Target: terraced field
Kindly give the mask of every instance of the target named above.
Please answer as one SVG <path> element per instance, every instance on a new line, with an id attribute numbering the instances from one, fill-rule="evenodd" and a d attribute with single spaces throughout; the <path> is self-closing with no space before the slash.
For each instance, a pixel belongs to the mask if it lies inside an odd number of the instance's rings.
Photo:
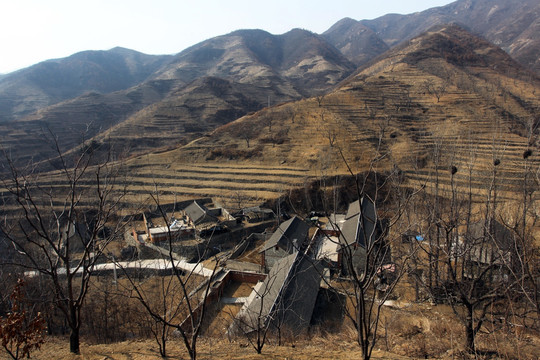
<path id="1" fill-rule="evenodd" d="M 538 115 L 540 111 L 540 79 L 522 71 L 496 50 L 481 50 L 486 53 L 494 52 L 494 63 L 500 62 L 499 66 L 478 66 L 476 62 L 463 66 L 448 62 L 446 54 L 412 63 L 407 59 L 423 49 L 413 41 L 412 45 L 368 67 L 342 84 L 337 90 L 324 96 L 281 105 L 268 111 L 247 116 L 169 154 L 173 158 L 187 158 L 198 164 L 207 164 L 211 152 L 222 148 L 214 160 L 224 164 L 253 167 L 264 165 L 265 173 L 270 179 L 274 173 L 284 186 L 273 187 L 274 191 L 287 188 L 282 176 L 277 175 L 281 169 L 300 169 L 312 179 L 347 173 L 349 167 L 354 173 L 366 171 L 371 166 L 378 171 L 389 171 L 397 167 L 406 177 L 406 186 L 432 188 L 436 181 L 442 190 L 449 190 L 452 181 L 457 189 L 466 190 L 470 185 L 476 197 L 484 197 L 494 177 L 502 199 L 514 199 L 523 188 L 523 181 L 526 170 L 529 181 L 535 177 L 538 182 L 540 167 L 540 148 Z M 263 180 L 252 174 L 245 174 L 254 182 L 260 184 Z M 234 177 L 226 181 L 242 182 L 247 178 Z M 452 175 L 449 171 L 453 166 L 457 172 Z M 292 185 L 303 182 L 299 179 Z"/>
<path id="2" fill-rule="evenodd" d="M 310 172 L 306 169 L 291 167 L 274 167 L 270 166 L 213 162 L 201 164 L 193 164 L 182 162 L 175 162 L 169 163 L 170 154 L 166 152 L 161 154 L 147 156 L 130 163 L 129 167 L 134 179 L 130 184 L 129 189 L 131 196 L 145 196 L 157 188 L 160 192 L 161 199 L 165 202 L 171 202 L 177 200 L 205 196 L 219 198 L 226 202 L 232 203 L 241 201 L 243 206 L 256 204 L 267 199 L 276 198 L 290 188 L 299 186 L 310 179 Z"/>
<path id="3" fill-rule="evenodd" d="M 462 38 L 468 36 L 443 29 L 436 36 L 428 34 L 391 53 L 385 58 L 371 64 L 326 95 L 283 104 L 250 114 L 216 129 L 183 146 L 132 157 L 123 163 L 128 192 L 123 201 L 132 205 L 148 203 L 150 194 L 159 193 L 161 202 L 172 202 L 191 198 L 211 196 L 232 207 L 243 206 L 282 196 L 295 187 L 303 187 L 310 182 L 328 176 L 367 171 L 398 171 L 403 174 L 405 186 L 417 188 L 421 186 L 432 189 L 437 182 L 441 190 L 449 190 L 452 183 L 458 189 L 467 190 L 470 186 L 477 197 L 483 197 L 494 178 L 503 198 L 511 199 L 523 190 L 523 178 L 528 176 L 529 186 L 540 179 L 540 97 L 540 78 L 523 70 L 504 53 L 477 39 Z M 137 141 L 137 131 L 144 131 L 144 125 L 170 128 L 172 116 L 162 124 L 156 114 L 174 115 L 174 109 L 168 108 L 155 113 L 145 122 L 143 111 L 129 134 L 130 141 Z M 62 183 L 53 172 L 40 177 L 40 183 L 62 188 Z M 455 42 L 458 50 L 445 54 L 438 42 L 441 36 Z M 178 131 L 164 132 L 163 137 L 174 138 L 183 131 L 180 127 Z M 91 187 L 93 180 L 89 179 L 82 185 Z"/>

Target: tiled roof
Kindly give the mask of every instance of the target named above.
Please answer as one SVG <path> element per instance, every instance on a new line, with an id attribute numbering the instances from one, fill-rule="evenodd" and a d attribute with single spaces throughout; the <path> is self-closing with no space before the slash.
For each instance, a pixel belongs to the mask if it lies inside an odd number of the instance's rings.
<path id="1" fill-rule="evenodd" d="M 374 233 L 377 221 L 375 205 L 372 199 L 366 196 L 350 204 L 341 232 L 340 241 L 342 244 L 349 245 L 356 243 L 365 248 L 366 242 L 365 237 L 371 237 Z M 360 202 L 362 206 L 362 211 L 360 211 Z M 360 213 L 360 212 L 362 212 L 362 217 Z"/>
<path id="2" fill-rule="evenodd" d="M 278 244 L 284 248 L 289 249 L 291 253 L 300 248 L 308 236 L 309 225 L 297 216 L 295 216 L 290 219 L 282 223 L 278 228 L 266 242 L 261 250 L 261 252 L 265 251 L 274 247 Z"/>
<path id="3" fill-rule="evenodd" d="M 263 322 L 270 322 L 275 326 L 283 326 L 296 332 L 300 332 L 308 326 L 312 315 L 320 284 L 321 276 L 321 270 L 319 265 L 301 253 L 297 252 L 281 259 L 273 266 L 264 282 L 254 289 L 255 294 L 251 296 L 252 300 L 239 314 L 240 319 L 237 324 L 245 334 L 256 330 L 259 325 L 260 318 L 264 319 Z"/>
<path id="4" fill-rule="evenodd" d="M 191 220 L 195 223 L 200 223 L 204 221 L 206 217 L 211 216 L 207 214 L 207 209 L 203 206 L 205 205 L 201 205 L 195 201 L 194 201 L 189 205 L 184 210 Z"/>

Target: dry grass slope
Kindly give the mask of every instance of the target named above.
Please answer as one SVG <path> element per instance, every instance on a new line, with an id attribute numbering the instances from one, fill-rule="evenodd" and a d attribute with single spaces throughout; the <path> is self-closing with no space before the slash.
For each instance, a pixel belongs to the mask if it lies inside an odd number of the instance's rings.
<path id="1" fill-rule="evenodd" d="M 523 69 L 502 51 L 456 27 L 448 27 L 423 35 L 390 52 L 341 84 L 336 90 L 323 96 L 283 104 L 247 115 L 183 146 L 130 158 L 125 164 L 130 181 L 128 202 L 139 203 L 148 198 L 148 193 L 156 189 L 163 194 L 163 202 L 203 196 L 211 196 L 251 203 L 278 197 L 292 187 L 303 186 L 311 180 L 348 172 L 344 159 L 354 172 L 366 171 L 371 163 L 380 171 L 398 168 L 406 177 L 408 186 L 429 185 L 437 169 L 442 187 L 449 186 L 450 178 L 448 170 L 454 165 L 457 169 L 454 179 L 459 186 L 468 186 L 469 173 L 472 177 L 471 186 L 481 196 L 496 167 L 498 183 L 509 198 L 522 177 L 524 152 L 532 151 L 527 160 L 535 170 L 540 164 L 538 125 L 540 78 Z M 166 114 L 168 110 L 164 108 L 152 113 L 145 126 L 160 126 L 158 113 Z M 40 181 L 53 182 L 54 177 L 43 176 Z M 144 113 L 139 113 L 138 123 L 145 123 Z M 163 135 L 176 137 L 175 131 Z"/>

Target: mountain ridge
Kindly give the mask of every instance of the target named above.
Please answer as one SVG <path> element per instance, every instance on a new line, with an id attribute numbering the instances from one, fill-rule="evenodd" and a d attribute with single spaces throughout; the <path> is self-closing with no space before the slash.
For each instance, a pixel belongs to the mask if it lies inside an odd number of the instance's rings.
<path id="1" fill-rule="evenodd" d="M 540 69 L 540 59 L 528 57 L 528 51 L 538 52 L 540 45 L 539 31 L 533 31 L 540 29 L 540 3 L 534 0 L 459 0 L 444 6 L 437 7 L 406 15 L 390 14 L 371 20 L 360 20 L 359 22 L 371 29 L 390 46 L 411 38 L 429 29 L 434 25 L 441 25 L 447 23 L 456 23 L 466 26 L 474 33 L 483 37 L 502 48 L 515 58 L 538 73 Z M 521 44 L 520 48 L 517 44 Z"/>
<path id="2" fill-rule="evenodd" d="M 53 155 L 49 151 L 35 151 L 37 143 L 42 143 L 44 130 L 57 133 L 61 151 L 75 151 L 84 137 L 103 144 L 108 137 L 119 140 L 124 139 L 133 154 L 185 144 L 236 118 L 269 106 L 313 96 L 323 97 L 367 69 L 391 56 L 398 56 L 392 50 L 407 47 L 411 34 L 431 24 L 427 31 L 435 31 L 433 26 L 446 27 L 440 21 L 456 22 L 459 16 L 463 19 L 477 19 L 489 3 L 493 9 L 502 1 L 460 0 L 451 4 L 408 15 L 387 15 L 377 19 L 356 21 L 350 18 L 342 19 L 321 35 L 300 29 L 293 29 L 281 35 L 273 35 L 263 30 L 239 30 L 198 43 L 172 56 L 156 57 L 121 48 L 114 48 L 104 52 L 88 51 L 37 65 L 53 67 L 49 72 L 55 80 L 48 85 L 78 82 L 80 97 L 65 99 L 53 105 L 46 103 L 54 97 L 61 98 L 62 90 L 56 89 L 48 94 L 40 87 L 32 87 L 25 98 L 12 91 L 8 99 L 2 96 L 12 74 L 0 78 L 0 108 L 13 101 L 22 103 L 8 104 L 18 115 L 18 120 L 0 124 L 2 145 L 13 149 L 18 158 L 40 160 Z M 531 45 L 538 36 L 534 31 L 534 1 L 524 0 L 528 6 L 530 21 L 517 24 L 526 14 L 515 8 L 500 26 L 485 22 L 475 27 L 492 33 L 509 32 L 500 39 L 510 43 L 514 53 L 539 54 Z M 99 64 L 103 57 L 115 59 L 112 63 L 123 70 L 115 73 L 125 80 L 130 78 L 127 74 L 134 73 L 145 80 L 130 87 L 125 83 L 117 90 L 110 92 L 101 80 Z M 455 46 L 454 53 L 448 52 L 446 61 L 486 64 L 481 55 L 468 47 L 487 47 L 476 40 L 465 45 L 455 41 L 446 42 L 443 47 Z M 429 63 L 428 58 L 437 58 L 439 50 L 427 47 L 427 51 L 409 54 L 408 65 Z M 54 67 L 61 61 L 74 63 L 66 69 L 74 68 L 70 75 L 55 75 Z M 26 91 L 32 82 L 27 74 L 16 91 Z M 489 17 L 496 20 L 507 6 L 502 4 Z M 502 51 L 497 50 L 499 55 L 498 66 L 504 67 L 509 58 L 504 57 Z M 532 40 L 519 42 L 528 32 Z M 461 75 L 467 81 L 474 78 L 471 74 Z M 88 86 L 92 79 L 102 87 Z M 66 129 L 82 135 L 70 136 Z M 42 82 L 46 82 L 46 72 L 41 74 Z M 474 33 L 474 26 L 464 25 Z M 390 49 L 386 42 L 396 44 L 400 42 Z M 468 15 L 461 14 L 469 10 L 473 13 Z M 514 71 L 514 64 L 507 69 Z M 400 38 L 393 39 L 398 32 Z M 515 29 L 508 28 L 514 23 Z"/>
<path id="3" fill-rule="evenodd" d="M 540 78 L 527 70 L 499 48 L 455 25 L 448 25 L 432 30 L 389 52 L 383 57 L 349 78 L 323 97 L 305 99 L 261 110 L 220 127 L 196 141 L 169 151 L 130 160 L 127 167 L 137 164 L 133 176 L 144 179 L 148 171 L 187 172 L 176 176 L 175 186 L 167 188 L 177 196 L 196 193 L 216 196 L 202 177 L 198 181 L 199 193 L 187 179 L 191 176 L 185 166 L 220 167 L 258 168 L 259 177 L 265 168 L 268 184 L 259 183 L 257 190 L 238 190 L 234 178 L 221 177 L 219 195 L 226 197 L 241 192 L 246 199 L 261 196 L 279 196 L 282 186 L 270 179 L 272 173 L 284 167 L 313 174 L 347 174 L 349 165 L 354 173 L 367 170 L 374 158 L 379 171 L 400 170 L 407 182 L 424 181 L 435 166 L 445 169 L 449 166 L 466 167 L 469 153 L 474 149 L 477 159 L 472 170 L 477 184 L 488 181 L 494 155 L 500 158 L 501 187 L 510 191 L 514 183 L 515 166 L 525 150 L 539 148 L 539 133 L 527 134 L 531 122 L 540 107 L 540 101 L 536 95 L 540 90 Z M 480 46 L 470 52 L 457 52 L 454 44 L 475 44 Z M 432 154 L 437 146 L 454 150 L 445 152 L 435 165 Z M 462 173 L 454 179 L 459 186 L 465 186 L 466 177 Z M 529 161 L 540 164 L 539 154 L 535 151 Z M 301 186 L 298 178 L 291 178 L 291 186 Z M 437 52 L 437 57 L 423 55 Z M 484 60 L 476 63 L 476 56 Z"/>
<path id="4" fill-rule="evenodd" d="M 29 151 L 43 141 L 41 134 L 44 126 L 58 135 L 60 150 L 68 151 L 80 145 L 81 136 L 71 136 L 63 130 L 68 128 L 78 134 L 86 133 L 84 138 L 89 139 L 102 134 L 98 141 L 103 142 L 105 134 L 110 134 L 109 129 L 116 135 L 121 128 L 131 135 L 125 137 L 121 134 L 112 136 L 125 140 L 132 153 L 150 149 L 149 145 L 157 147 L 170 146 L 169 140 L 175 144 L 189 141 L 216 126 L 268 105 L 288 101 L 323 92 L 345 78 L 355 68 L 348 60 L 318 35 L 302 30 L 295 30 L 280 36 L 275 36 L 259 30 L 246 30 L 207 40 L 180 53 L 170 59 L 145 81 L 131 88 L 103 94 L 84 95 L 47 107 L 14 122 L 1 125 L 4 145 L 14 148 L 13 154 L 22 159 L 44 159 L 55 155 L 49 151 L 42 151 L 35 155 Z M 223 87 L 224 92 L 220 93 L 206 84 L 192 85 L 205 78 L 221 78 L 224 82 L 214 80 L 214 84 L 230 84 Z M 267 53 L 282 54 L 281 60 L 261 62 L 261 57 L 268 61 Z M 198 91 L 188 94 L 181 89 L 206 89 L 207 93 L 203 95 Z M 138 123 L 146 132 L 133 131 L 128 128 Z M 184 133 L 179 133 L 179 129 L 192 129 Z M 245 94 L 241 95 L 237 89 L 245 89 Z M 142 114 L 149 118 L 140 121 Z M 196 107 L 185 105 L 196 102 Z M 78 53 L 77 58 L 87 56 Z M 246 104 L 243 109 L 237 104 Z M 28 136 L 21 137 L 21 131 Z"/>
<path id="5" fill-rule="evenodd" d="M 171 58 L 167 55 L 157 56 L 143 54 L 129 49 L 114 48 L 107 51 L 85 51 L 77 53 L 65 58 L 48 60 L 4 76 L 0 80 L 0 122 L 10 121 L 22 117 L 47 106 L 67 100 L 91 91 L 107 93 L 124 89 L 135 85 L 144 80 Z"/>

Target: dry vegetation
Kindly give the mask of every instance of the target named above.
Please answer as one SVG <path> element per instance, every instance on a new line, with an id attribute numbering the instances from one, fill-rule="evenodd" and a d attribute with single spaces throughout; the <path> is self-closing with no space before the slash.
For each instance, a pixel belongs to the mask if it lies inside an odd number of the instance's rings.
<path id="1" fill-rule="evenodd" d="M 463 44 L 450 42 L 451 58 L 421 51 L 425 45 L 419 40 L 398 49 L 385 60 L 371 64 L 327 95 L 282 105 L 246 116 L 181 147 L 127 159 L 124 163 L 128 192 L 124 199 L 127 206 L 140 206 L 148 201 L 148 194 L 157 191 L 163 203 L 205 196 L 218 197 L 225 204 L 253 205 L 288 194 L 290 202 L 307 195 L 315 184 L 326 191 L 324 181 L 350 172 L 361 173 L 375 163 L 376 171 L 400 173 L 402 191 L 422 188 L 423 206 L 428 207 L 430 196 L 437 195 L 450 199 L 455 191 L 465 194 L 470 190 L 474 211 L 481 211 L 491 178 L 496 178 L 498 189 L 498 213 L 501 220 L 514 221 L 520 210 L 521 182 L 527 169 L 538 181 L 540 160 L 538 124 L 540 79 L 508 64 L 504 54 L 481 48 L 475 53 L 458 51 Z M 405 283 L 395 291 L 399 296 L 399 309 L 385 308 L 380 319 L 379 336 L 374 358 L 383 359 L 415 358 L 467 359 L 474 357 L 463 350 L 464 336 L 463 328 L 448 305 L 429 305 L 413 302 L 412 285 Z M 143 359 L 160 357 L 154 342 L 143 338 L 150 335 L 147 329 L 148 321 L 137 317 L 140 309 L 129 295 L 114 295 L 116 290 L 104 282 L 89 299 L 86 309 L 96 316 L 93 322 L 87 322 L 80 356 L 70 355 L 65 339 L 52 336 L 34 359 Z M 202 359 L 292 358 L 297 359 L 348 359 L 362 356 L 353 331 L 346 326 L 339 333 L 328 333 L 318 328 L 302 338 L 287 338 L 284 346 L 266 345 L 262 356 L 257 356 L 244 339 L 225 339 L 223 334 L 204 335 L 198 352 Z M 493 309 L 477 338 L 478 359 L 540 359 L 540 337 L 521 320 L 513 317 L 521 310 L 513 301 L 510 316 L 500 317 L 501 309 Z M 238 310 L 236 306 L 219 305 L 210 312 L 220 315 L 205 328 L 215 330 Z M 188 358 L 180 339 L 173 337 L 169 347 L 171 357 Z M 40 183 L 51 188 L 63 188 L 56 172 L 40 176 Z M 497 57 L 502 65 L 498 68 L 481 66 L 477 59 L 488 55 Z M 530 208 L 538 216 L 539 192 L 533 188 Z M 537 222 L 531 234 L 539 241 L 539 227 Z M 420 224 L 423 213 L 407 219 Z M 445 44 L 444 34 L 439 34 L 432 40 Z M 80 183 L 84 188 L 93 186 L 89 179 Z M 94 344 L 121 340 L 125 341 L 112 344 Z M 308 199 L 304 209 L 311 210 Z"/>
<path id="2" fill-rule="evenodd" d="M 371 159 L 380 157 L 377 164 L 378 170 L 391 169 L 396 165 L 411 183 L 429 183 L 435 166 L 431 156 L 437 148 L 445 148 L 443 167 L 452 162 L 462 168 L 474 160 L 474 186 L 479 190 L 489 175 L 489 169 L 495 158 L 500 161 L 498 175 L 508 190 L 512 190 L 519 179 L 520 163 L 526 150 L 533 150 L 529 160 L 537 166 L 540 161 L 538 146 L 538 118 L 540 82 L 537 76 L 520 68 L 504 53 L 477 39 L 453 29 L 443 29 L 435 33 L 412 41 L 406 46 L 396 49 L 385 58 L 368 66 L 327 95 L 284 104 L 247 115 L 183 146 L 131 158 L 125 162 L 130 192 L 125 198 L 128 203 L 139 204 L 147 200 L 146 194 L 156 188 L 162 193 L 164 202 L 203 196 L 212 196 L 227 199 L 238 197 L 251 204 L 278 197 L 292 187 L 300 187 L 320 177 L 347 173 L 343 157 L 355 172 L 365 171 Z M 41 176 L 43 183 L 54 183 L 55 174 Z M 465 180 L 465 171 L 459 171 L 455 178 L 461 185 Z M 479 47 L 477 52 L 465 49 Z M 494 63 L 499 66 L 485 66 Z"/>
<path id="3" fill-rule="evenodd" d="M 421 358 L 440 359 L 537 359 L 540 355 L 540 336 L 519 326 L 501 325 L 496 333 L 482 333 L 478 339 L 478 353 L 476 357 L 463 351 L 460 345 L 463 341 L 463 330 L 455 320 L 449 307 L 414 304 L 398 310 L 386 308 L 381 318 L 380 339 L 373 354 L 373 359 L 416 359 Z M 345 328 L 339 332 L 329 333 L 314 328 L 311 334 L 295 338 L 285 338 L 283 346 L 277 346 L 272 338 L 261 355 L 257 355 L 244 338 L 228 338 L 224 336 L 203 336 L 200 341 L 198 359 L 347 359 L 362 357 L 360 349 L 355 341 L 355 335 L 352 329 Z M 66 339 L 59 337 L 48 337 L 41 350 L 31 356 L 35 359 L 113 359 L 117 360 L 132 359 L 160 359 L 155 341 L 146 339 L 135 339 L 107 344 L 85 343 L 81 344 L 81 355 L 77 356 L 69 353 Z M 172 336 L 168 346 L 169 358 L 189 358 L 179 337 Z"/>

